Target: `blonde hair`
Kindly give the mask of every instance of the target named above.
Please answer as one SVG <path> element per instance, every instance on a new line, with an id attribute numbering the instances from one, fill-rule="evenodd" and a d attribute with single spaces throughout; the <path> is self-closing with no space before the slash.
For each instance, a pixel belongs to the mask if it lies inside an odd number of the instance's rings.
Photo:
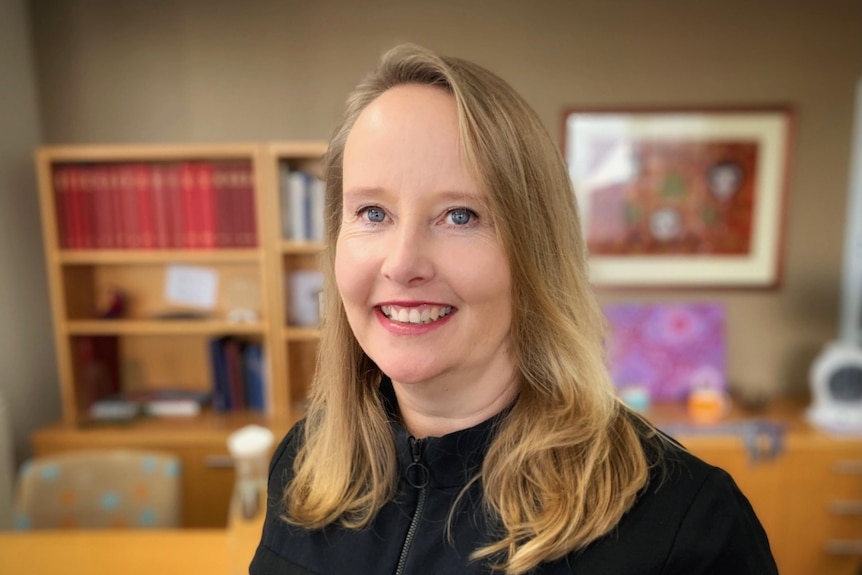
<path id="1" fill-rule="evenodd" d="M 335 285 L 333 266 L 342 213 L 342 163 L 346 139 L 356 119 L 369 103 L 391 87 L 407 84 L 433 85 L 452 94 L 457 104 L 463 159 L 487 194 L 492 217 L 512 270 L 512 347 L 521 392 L 491 443 L 479 477 L 487 510 L 500 526 L 499 539 L 473 553 L 473 559 L 504 559 L 495 567 L 512 575 L 525 573 L 543 562 L 558 559 L 611 531 L 648 481 L 648 465 L 642 444 L 644 425 L 618 402 L 605 366 L 603 350 L 604 318 L 588 283 L 586 255 L 574 198 L 564 160 L 534 111 L 505 81 L 474 63 L 438 55 L 414 45 L 403 45 L 386 52 L 377 69 L 364 79 L 348 99 L 345 115 L 331 141 L 325 162 L 328 247 L 324 255 L 326 319 L 322 328 L 317 371 L 310 393 L 304 440 L 295 463 L 295 474 L 284 495 L 287 520 L 313 530 L 338 521 L 348 528 L 365 527 L 394 494 L 397 480 L 395 444 L 378 388 L 382 374 L 353 336 Z"/>

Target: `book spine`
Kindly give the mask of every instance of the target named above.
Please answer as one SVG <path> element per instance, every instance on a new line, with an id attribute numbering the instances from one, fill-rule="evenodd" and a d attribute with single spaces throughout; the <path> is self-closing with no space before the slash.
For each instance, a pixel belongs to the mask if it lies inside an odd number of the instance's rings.
<path id="1" fill-rule="evenodd" d="M 231 234 L 229 225 L 230 213 L 228 202 L 230 193 L 229 184 L 229 173 L 224 162 L 214 162 L 213 167 L 212 182 L 214 194 L 215 238 L 215 246 L 221 248 L 231 247 Z"/>
<path id="2" fill-rule="evenodd" d="M 245 374 L 246 388 L 246 404 L 248 409 L 253 411 L 264 412 L 266 408 L 266 398 L 264 374 L 263 349 L 261 345 L 255 344 L 248 344 L 244 350 L 243 365 Z"/>
<path id="3" fill-rule="evenodd" d="M 309 237 L 312 241 L 324 241 L 325 219 L 325 182 L 317 177 L 311 177 L 309 194 L 310 196 L 310 219 L 309 226 L 310 230 Z"/>
<path id="4" fill-rule="evenodd" d="M 113 244 L 115 248 L 125 249 L 129 247 L 126 241 L 126 235 L 123 226 L 124 219 L 122 211 L 123 205 L 123 195 L 121 182 L 122 166 L 117 164 L 107 165 L 108 185 L 108 194 L 111 214 L 110 223 L 111 234 L 113 238 Z"/>
<path id="5" fill-rule="evenodd" d="M 291 170 L 288 164 L 282 163 L 279 167 L 279 211 L 281 228 L 281 238 L 287 240 L 291 239 L 290 195 L 290 180 Z"/>
<path id="6" fill-rule="evenodd" d="M 136 202 L 138 213 L 140 244 L 141 249 L 152 249 L 155 245 L 155 237 L 156 233 L 155 228 L 153 193 L 150 176 L 151 174 L 150 165 L 143 163 L 134 164 L 135 178 Z"/>
<path id="7" fill-rule="evenodd" d="M 182 196 L 182 227 L 183 247 L 190 248 L 195 248 L 199 247 L 199 239 L 196 226 L 197 220 L 197 207 L 196 202 L 197 198 L 194 168 L 193 164 L 188 162 L 183 162 L 179 167 L 181 198 Z"/>
<path id="8" fill-rule="evenodd" d="M 172 248 L 185 248 L 184 223 L 184 197 L 182 189 L 179 164 L 174 163 L 162 165 L 165 183 L 166 207 L 166 221 L 168 233 L 168 245 Z"/>
<path id="9" fill-rule="evenodd" d="M 227 364 L 231 410 L 240 410 L 245 409 L 246 405 L 245 398 L 245 383 L 242 362 L 242 344 L 235 339 L 229 338 L 225 343 L 224 348 Z"/>
<path id="10" fill-rule="evenodd" d="M 200 162 L 195 165 L 197 205 L 197 224 L 199 239 L 199 247 L 206 248 L 212 248 L 216 246 L 215 195 L 213 184 L 213 165 L 209 162 Z"/>
<path id="11" fill-rule="evenodd" d="M 243 176 L 239 164 L 233 162 L 228 169 L 229 174 L 230 204 L 231 209 L 230 226 L 232 240 L 231 245 L 235 247 L 240 247 L 244 246 L 245 236 L 243 229 L 244 216 L 243 213 Z"/>
<path id="12" fill-rule="evenodd" d="M 212 402 L 213 410 L 217 412 L 225 412 L 230 410 L 228 374 L 227 363 L 225 354 L 224 345 L 226 338 L 215 338 L 210 340 L 209 347 L 211 367 L 212 395 Z"/>
<path id="13" fill-rule="evenodd" d="M 53 180 L 57 229 L 57 237 L 60 249 L 68 249 L 72 247 L 71 243 L 72 213 L 70 203 L 70 187 L 69 182 L 70 178 L 68 166 L 59 165 L 54 167 L 53 172 Z"/>
<path id="14" fill-rule="evenodd" d="M 288 209 L 290 220 L 289 228 L 290 230 L 290 239 L 294 241 L 305 241 L 309 236 L 306 213 L 307 194 L 308 190 L 307 181 L 307 175 L 303 172 L 291 172 L 289 179 L 289 186 L 288 195 L 289 205 Z"/>
<path id="15" fill-rule="evenodd" d="M 115 336 L 77 336 L 74 341 L 74 349 L 76 372 L 76 384 L 80 400 L 79 409 L 86 410 L 97 400 L 119 393 L 121 388 L 119 355 L 119 339 Z"/>
<path id="16" fill-rule="evenodd" d="M 81 247 L 84 249 L 92 249 L 96 247 L 95 212 L 95 207 L 92 172 L 92 167 L 88 165 L 84 165 L 79 168 L 78 184 L 81 203 Z"/>
<path id="17" fill-rule="evenodd" d="M 124 164 L 119 167 L 120 173 L 120 194 L 122 221 L 121 219 L 122 232 L 125 247 L 132 249 L 139 249 L 141 246 L 141 235 L 137 207 L 137 195 L 135 177 L 135 168 L 133 164 Z"/>
<path id="18" fill-rule="evenodd" d="M 80 168 L 77 166 L 68 166 L 69 175 L 68 180 L 69 194 L 68 192 L 70 217 L 70 236 L 69 247 L 72 249 L 81 249 L 84 247 L 83 232 L 83 199 L 80 187 Z"/>
<path id="19" fill-rule="evenodd" d="M 153 211 L 154 247 L 161 249 L 170 248 L 169 227 L 169 222 L 170 212 L 168 208 L 167 185 L 165 174 L 165 166 L 162 164 L 155 163 L 150 166 L 150 178 L 152 191 Z"/>
<path id="20" fill-rule="evenodd" d="M 93 191 L 93 200 L 95 207 L 95 247 L 98 249 L 111 249 L 115 247 L 112 226 L 112 216 L 110 199 L 109 195 L 108 168 L 104 165 L 98 165 L 91 168 L 92 172 L 91 180 Z"/>
<path id="21" fill-rule="evenodd" d="M 240 175 L 240 179 L 242 208 L 242 241 L 241 245 L 247 247 L 253 247 L 257 245 L 257 220 L 256 209 L 255 186 L 251 164 L 246 162 L 239 165 L 238 170 Z"/>

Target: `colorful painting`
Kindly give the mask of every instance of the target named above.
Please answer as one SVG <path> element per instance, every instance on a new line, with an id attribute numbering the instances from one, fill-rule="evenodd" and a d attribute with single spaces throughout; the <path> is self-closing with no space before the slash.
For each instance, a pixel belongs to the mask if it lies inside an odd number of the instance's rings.
<path id="1" fill-rule="evenodd" d="M 623 153 L 633 165 L 625 170 L 626 177 L 592 187 L 584 221 L 590 253 L 598 255 L 655 254 L 676 254 L 714 256 L 749 254 L 751 250 L 754 204 L 753 178 L 757 169 L 757 145 L 753 142 L 670 142 L 644 140 L 632 142 L 620 141 L 601 145 L 593 154 L 588 179 L 608 170 L 607 164 L 616 162 L 615 157 Z"/>
<path id="2" fill-rule="evenodd" d="M 651 304 L 631 303 L 606 305 L 604 310 L 611 329 L 606 351 L 608 364 L 614 382 L 619 390 L 635 386 L 647 389 L 652 400 L 684 400 L 693 388 L 727 389 L 726 368 L 725 311 L 722 304 L 709 302 L 695 303 Z"/>
<path id="3" fill-rule="evenodd" d="M 566 112 L 564 148 L 583 223 L 584 232 L 591 259 L 591 278 L 596 285 L 721 287 L 754 286 L 776 287 L 779 281 L 785 181 L 792 115 L 788 109 L 776 107 L 706 111 L 619 111 L 587 110 Z"/>

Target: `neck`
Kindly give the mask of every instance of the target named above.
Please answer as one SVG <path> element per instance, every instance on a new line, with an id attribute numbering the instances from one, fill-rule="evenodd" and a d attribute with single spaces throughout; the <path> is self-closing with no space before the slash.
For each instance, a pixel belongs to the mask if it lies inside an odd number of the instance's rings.
<path id="1" fill-rule="evenodd" d="M 463 376 L 454 381 L 450 378 L 419 383 L 403 384 L 393 381 L 393 385 L 403 423 L 410 434 L 417 438 L 437 437 L 472 427 L 496 415 L 512 404 L 518 392 L 518 386 L 515 376 L 511 376 L 495 381 L 484 381 L 482 377 L 475 379 L 465 386 Z"/>

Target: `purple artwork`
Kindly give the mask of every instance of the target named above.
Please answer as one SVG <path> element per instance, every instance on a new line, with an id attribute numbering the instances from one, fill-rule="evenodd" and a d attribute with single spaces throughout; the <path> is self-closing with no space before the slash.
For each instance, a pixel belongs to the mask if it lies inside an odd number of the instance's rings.
<path id="1" fill-rule="evenodd" d="M 613 380 L 619 390 L 633 385 L 647 388 L 653 400 L 684 400 L 692 389 L 704 387 L 727 390 L 726 373 L 725 313 L 723 305 L 715 303 L 675 303 L 671 304 L 613 304 L 603 307 L 610 326 L 610 336 L 607 342 L 607 359 Z"/>

